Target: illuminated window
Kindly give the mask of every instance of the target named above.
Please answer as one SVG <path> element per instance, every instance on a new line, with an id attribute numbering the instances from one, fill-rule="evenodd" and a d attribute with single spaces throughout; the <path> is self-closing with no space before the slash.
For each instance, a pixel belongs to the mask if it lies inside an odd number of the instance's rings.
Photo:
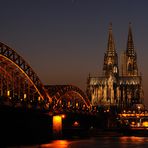
<path id="1" fill-rule="evenodd" d="M 28 98 L 27 97 L 27 94 L 24 94 L 24 99 Z"/>
<path id="2" fill-rule="evenodd" d="M 10 95 L 10 91 L 8 89 L 7 94 L 8 98 Z"/>

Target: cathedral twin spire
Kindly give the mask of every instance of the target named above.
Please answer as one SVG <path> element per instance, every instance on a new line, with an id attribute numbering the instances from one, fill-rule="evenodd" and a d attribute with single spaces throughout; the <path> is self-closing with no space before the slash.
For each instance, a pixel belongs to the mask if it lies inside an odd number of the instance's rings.
<path id="1" fill-rule="evenodd" d="M 116 52 L 115 47 L 115 42 L 113 37 L 112 28 L 112 23 L 110 23 L 109 28 L 108 43 L 107 48 L 107 52 L 108 54 L 112 54 L 112 55 Z M 134 52 L 134 45 L 133 40 L 131 27 L 131 23 L 129 23 L 129 29 L 128 34 L 127 47 L 126 52 L 129 54 L 133 54 Z"/>
<path id="2" fill-rule="evenodd" d="M 107 48 L 107 52 L 105 53 L 104 60 L 104 64 L 103 69 L 105 77 L 106 76 L 112 75 L 116 74 L 116 76 L 118 72 L 118 59 L 115 46 L 115 42 L 113 37 L 112 28 L 112 23 L 110 23 L 109 28 L 108 39 Z M 128 38 L 127 42 L 127 46 L 125 54 L 125 60 L 121 62 L 125 62 L 124 65 L 126 65 L 124 72 L 125 71 L 126 71 L 126 75 L 128 75 L 129 77 L 129 75 L 133 76 L 134 75 L 138 75 L 137 63 L 136 58 L 137 58 L 136 55 L 134 48 L 133 38 L 132 36 L 131 23 L 129 23 Z M 116 73 L 115 72 L 115 67 L 116 69 Z"/>
<path id="3" fill-rule="evenodd" d="M 135 53 L 133 38 L 132 33 L 131 24 L 129 24 L 128 36 L 127 40 L 127 44 L 123 53 L 122 52 L 121 61 L 121 70 L 119 74 L 118 61 L 118 55 L 116 51 L 115 42 L 113 36 L 112 25 L 110 22 L 108 33 L 108 40 L 105 54 L 104 55 L 103 75 L 98 77 L 90 77 L 89 75 L 87 86 L 87 94 L 91 101 L 93 106 L 101 106 L 105 107 L 114 106 L 119 108 L 120 109 L 130 109 L 134 104 L 138 104 L 142 102 L 143 100 L 143 96 L 141 82 L 141 77 L 138 73 L 137 62 L 136 51 Z"/>

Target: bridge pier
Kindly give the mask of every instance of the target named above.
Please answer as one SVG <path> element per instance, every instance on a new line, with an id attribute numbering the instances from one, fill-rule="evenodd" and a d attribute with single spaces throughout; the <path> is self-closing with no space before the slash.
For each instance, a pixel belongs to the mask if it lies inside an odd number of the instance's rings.
<path id="1" fill-rule="evenodd" d="M 53 123 L 53 130 L 52 128 L 53 132 L 53 137 L 57 139 L 57 138 L 61 138 L 62 136 L 62 116 L 60 115 L 54 115 L 52 121 L 53 119 L 52 125 Z"/>

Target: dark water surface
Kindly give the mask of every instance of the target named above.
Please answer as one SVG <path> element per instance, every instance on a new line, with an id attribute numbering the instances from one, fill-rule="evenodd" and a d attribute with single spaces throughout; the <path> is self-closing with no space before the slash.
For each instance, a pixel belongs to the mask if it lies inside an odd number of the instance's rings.
<path id="1" fill-rule="evenodd" d="M 54 140 L 49 143 L 39 145 L 21 146 L 17 146 L 17 148 L 148 148 L 148 137 L 137 137 L 133 136 L 129 137 L 124 136 L 126 137 L 96 137 L 88 139 L 68 140 Z M 16 148 L 16 146 L 14 147 Z"/>

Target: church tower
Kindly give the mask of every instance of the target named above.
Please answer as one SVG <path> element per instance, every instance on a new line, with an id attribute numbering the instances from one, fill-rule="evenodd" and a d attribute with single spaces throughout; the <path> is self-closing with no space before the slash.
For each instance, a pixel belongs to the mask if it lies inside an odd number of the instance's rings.
<path id="1" fill-rule="evenodd" d="M 137 60 L 137 56 L 134 48 L 133 38 L 132 35 L 131 24 L 130 22 L 129 27 L 128 35 L 127 46 L 125 56 L 126 59 L 125 60 L 126 64 L 125 69 L 126 67 L 125 72 L 128 77 L 129 76 L 137 76 L 138 74 Z"/>
<path id="2" fill-rule="evenodd" d="M 123 72 L 121 76 L 120 77 L 119 81 L 120 85 L 120 105 L 124 108 L 129 108 L 135 104 L 139 104 L 142 103 L 143 99 L 142 86 L 141 82 L 142 78 L 141 77 L 138 73 L 137 59 L 137 55 L 134 46 L 133 38 L 132 33 L 131 24 L 130 22 L 129 27 L 128 34 L 127 45 L 126 49 L 124 53 L 124 58 L 122 61 L 123 68 Z"/>
<path id="3" fill-rule="evenodd" d="M 112 24 L 110 23 L 109 27 L 108 36 L 107 49 L 104 55 L 103 72 L 103 76 L 93 77 L 89 75 L 87 82 L 87 94 L 90 99 L 92 106 L 102 106 L 106 108 L 111 107 L 116 107 L 120 109 L 130 109 L 137 104 L 142 104 L 143 102 L 143 96 L 142 79 L 141 75 L 139 75 L 137 63 L 137 55 L 134 46 L 133 38 L 132 33 L 131 24 L 129 24 L 128 35 L 127 44 L 126 48 L 123 53 L 121 59 L 122 63 L 121 64 L 121 71 L 119 75 L 118 60 L 118 56 L 116 51 L 115 42 L 113 37 L 112 28 Z"/>
<path id="4" fill-rule="evenodd" d="M 110 23 L 109 29 L 108 42 L 107 46 L 107 50 L 104 56 L 104 63 L 103 68 L 104 76 L 108 77 L 113 76 L 115 76 L 115 78 L 118 74 L 118 58 L 115 47 L 115 44 L 112 31 L 112 24 Z"/>

